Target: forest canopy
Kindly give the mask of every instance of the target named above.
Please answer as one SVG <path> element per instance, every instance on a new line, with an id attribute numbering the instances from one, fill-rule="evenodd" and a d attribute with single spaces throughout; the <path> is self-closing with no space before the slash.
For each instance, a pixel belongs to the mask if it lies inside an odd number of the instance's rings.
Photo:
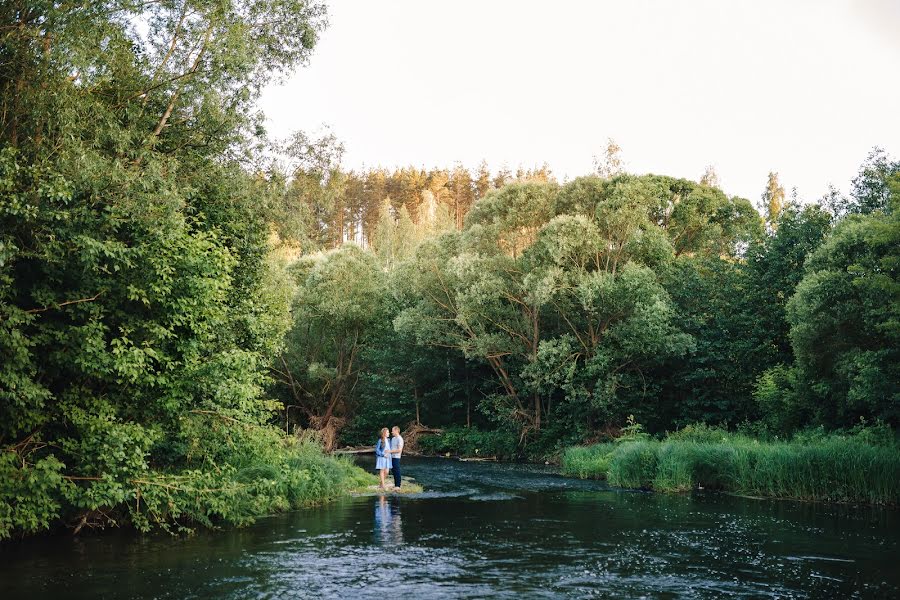
<path id="1" fill-rule="evenodd" d="M 442 171 L 336 172 L 331 178 L 358 182 L 339 193 L 318 230 L 372 231 L 343 242 L 319 238 L 314 261 L 334 273 L 335 297 L 323 299 L 320 279 L 299 278 L 292 332 L 307 332 L 303 343 L 290 343 L 274 390 L 287 403 L 314 407 L 317 387 L 345 391 L 345 398 L 330 398 L 328 417 L 340 416 L 329 436 L 350 443 L 364 442 L 383 420 L 411 422 L 423 427 L 465 427 L 493 433 L 499 447 L 535 456 L 615 430 L 634 418 L 655 433 L 697 422 L 747 428 L 760 435 L 787 435 L 807 427 L 838 429 L 880 421 L 896 426 L 898 392 L 896 321 L 898 306 L 896 259 L 898 163 L 876 148 L 863 164 L 847 198 L 835 192 L 817 203 L 788 198 L 772 172 L 756 203 L 721 192 L 708 172 L 699 182 L 664 176 L 605 172 L 561 183 L 546 169 L 491 177 L 487 169 L 475 177 L 459 166 L 446 181 Z M 359 291 L 369 307 L 370 322 L 353 321 L 353 368 L 346 371 L 348 350 L 312 333 L 322 314 L 315 304 L 348 301 Z M 362 212 L 343 209 L 359 202 L 371 207 L 390 188 L 370 226 L 352 221 Z M 365 252 L 373 255 L 366 275 L 338 266 Z M 316 356 L 301 360 L 299 351 Z"/>

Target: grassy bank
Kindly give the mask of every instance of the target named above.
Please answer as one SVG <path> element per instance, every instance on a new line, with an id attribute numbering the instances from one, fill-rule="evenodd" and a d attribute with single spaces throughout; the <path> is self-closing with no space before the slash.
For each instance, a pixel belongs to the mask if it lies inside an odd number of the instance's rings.
<path id="1" fill-rule="evenodd" d="M 157 528 L 174 532 L 186 532 L 198 526 L 245 525 L 261 516 L 323 503 L 374 483 L 375 477 L 354 465 L 351 458 L 326 456 L 315 440 L 286 436 L 271 428 L 252 427 L 245 430 L 235 429 L 230 440 L 239 442 L 232 448 L 223 447 L 222 460 L 179 469 L 156 469 L 145 463 L 129 473 L 71 476 L 62 472 L 62 463 L 58 469 L 23 467 L 14 452 L 0 452 L 0 540 L 67 528 L 77 531 L 125 525 L 145 532 Z"/>
<path id="2" fill-rule="evenodd" d="M 900 501 L 900 450 L 895 443 L 878 443 L 852 436 L 835 436 L 787 441 L 761 441 L 743 436 L 718 433 L 711 436 L 672 435 L 661 441 L 647 439 L 569 448 L 563 454 L 563 473 L 582 478 L 601 478 L 618 487 L 649 489 L 665 492 L 679 492 L 702 488 L 756 496 L 823 501 L 897 505 Z"/>

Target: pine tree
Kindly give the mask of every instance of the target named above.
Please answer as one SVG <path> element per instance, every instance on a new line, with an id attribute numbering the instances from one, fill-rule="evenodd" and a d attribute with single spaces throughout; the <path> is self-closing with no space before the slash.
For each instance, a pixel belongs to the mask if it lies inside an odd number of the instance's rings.
<path id="1" fill-rule="evenodd" d="M 413 255 L 420 240 L 416 226 L 413 222 L 409 212 L 405 205 L 399 208 L 394 240 L 395 238 L 395 255 L 398 262 L 408 258 Z"/>
<path id="2" fill-rule="evenodd" d="M 479 165 L 477 177 L 474 183 L 475 191 L 475 199 L 476 201 L 484 197 L 493 186 L 489 169 L 487 163 L 483 160 Z"/>
<path id="3" fill-rule="evenodd" d="M 505 164 L 498 172 L 493 181 L 493 187 L 496 189 L 502 188 L 504 186 L 512 180 L 512 176 L 511 172 Z"/>
<path id="4" fill-rule="evenodd" d="M 453 211 L 455 218 L 457 230 L 461 230 L 463 226 L 464 218 L 474 201 L 474 188 L 472 179 L 470 173 L 461 165 L 457 165 L 454 170 L 451 176 L 449 185 L 453 199 Z"/>
<path id="5" fill-rule="evenodd" d="M 380 209 L 383 201 L 387 196 L 387 172 L 382 169 L 376 169 L 366 173 L 365 177 L 363 211 L 362 219 L 363 227 L 363 247 L 372 243 L 375 229 L 380 217 Z"/>

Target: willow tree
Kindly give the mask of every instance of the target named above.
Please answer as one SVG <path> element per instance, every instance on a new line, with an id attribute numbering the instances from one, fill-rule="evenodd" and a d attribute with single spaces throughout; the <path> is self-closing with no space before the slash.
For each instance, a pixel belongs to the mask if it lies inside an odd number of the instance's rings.
<path id="1" fill-rule="evenodd" d="M 303 258 L 290 268 L 298 287 L 293 304 L 294 323 L 286 338 L 284 351 L 273 369 L 278 378 L 287 405 L 300 413 L 299 423 L 323 431 L 327 447 L 333 446 L 339 432 L 355 410 L 355 390 L 362 365 L 360 354 L 370 332 L 385 320 L 383 298 L 385 293 L 384 276 L 374 256 L 353 245 L 346 245 L 336 250 Z M 289 422 L 290 412 L 286 407 L 286 417 Z"/>
<path id="2" fill-rule="evenodd" d="M 529 363 L 521 375 L 548 404 L 554 396 L 560 400 L 559 410 L 581 426 L 624 421 L 627 407 L 652 397 L 647 388 L 644 371 L 668 357 L 681 354 L 691 347 L 691 338 L 680 331 L 675 322 L 672 303 L 651 268 L 673 257 L 673 250 L 667 239 L 649 219 L 638 196 L 612 197 L 607 207 L 598 207 L 595 220 L 579 215 L 560 215 L 543 227 L 536 242 L 523 256 L 530 275 L 548 293 L 547 331 L 540 343 L 534 360 Z"/>
<path id="3" fill-rule="evenodd" d="M 623 386 L 625 374 L 639 375 L 644 359 L 682 350 L 690 342 L 673 327 L 668 299 L 648 266 L 672 256 L 672 245 L 649 217 L 653 199 L 637 180 L 621 179 L 614 184 L 597 179 L 575 182 L 558 194 L 555 184 L 515 183 L 490 194 L 473 207 L 463 234 L 447 235 L 422 245 L 402 278 L 409 301 L 394 323 L 400 331 L 414 334 L 421 343 L 458 348 L 467 358 L 484 360 L 495 373 L 501 393 L 493 398 L 495 417 L 517 423 L 523 435 L 542 429 L 554 397 L 563 396 L 566 401 L 581 402 L 586 395 L 595 399 L 593 413 L 610 419 L 622 416 L 610 408 Z M 591 207 L 592 217 L 575 214 L 551 218 L 553 211 L 563 207 Z"/>
<path id="4" fill-rule="evenodd" d="M 477 237 L 486 244 L 482 250 L 492 246 L 498 248 L 504 253 L 516 258 L 533 242 L 540 227 L 551 218 L 558 186 L 554 183 L 542 182 L 512 183 L 490 193 L 473 206 L 466 219 L 465 228 L 468 232 L 469 237 Z"/>

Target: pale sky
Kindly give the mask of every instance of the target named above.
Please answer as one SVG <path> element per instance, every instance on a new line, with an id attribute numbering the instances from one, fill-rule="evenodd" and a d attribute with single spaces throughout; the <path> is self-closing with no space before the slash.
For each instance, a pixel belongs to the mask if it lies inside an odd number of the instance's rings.
<path id="1" fill-rule="evenodd" d="M 458 162 L 473 168 L 484 158 L 493 169 L 548 163 L 560 180 L 592 172 L 592 156 L 601 154 L 610 136 L 621 146 L 628 172 L 665 174 L 697 180 L 708 163 L 716 168 L 724 191 L 757 201 L 771 169 L 778 172 L 786 190 L 795 186 L 806 201 L 820 197 L 831 182 L 844 191 L 872 146 L 879 145 L 896 157 L 900 154 L 900 0 L 710 0 L 534 1 L 330 0 L 328 25 L 309 65 L 266 90 L 261 101 L 272 134 L 281 138 L 298 129 L 314 132 L 326 123 L 346 146 L 344 167 L 381 166 L 451 167 Z"/>

